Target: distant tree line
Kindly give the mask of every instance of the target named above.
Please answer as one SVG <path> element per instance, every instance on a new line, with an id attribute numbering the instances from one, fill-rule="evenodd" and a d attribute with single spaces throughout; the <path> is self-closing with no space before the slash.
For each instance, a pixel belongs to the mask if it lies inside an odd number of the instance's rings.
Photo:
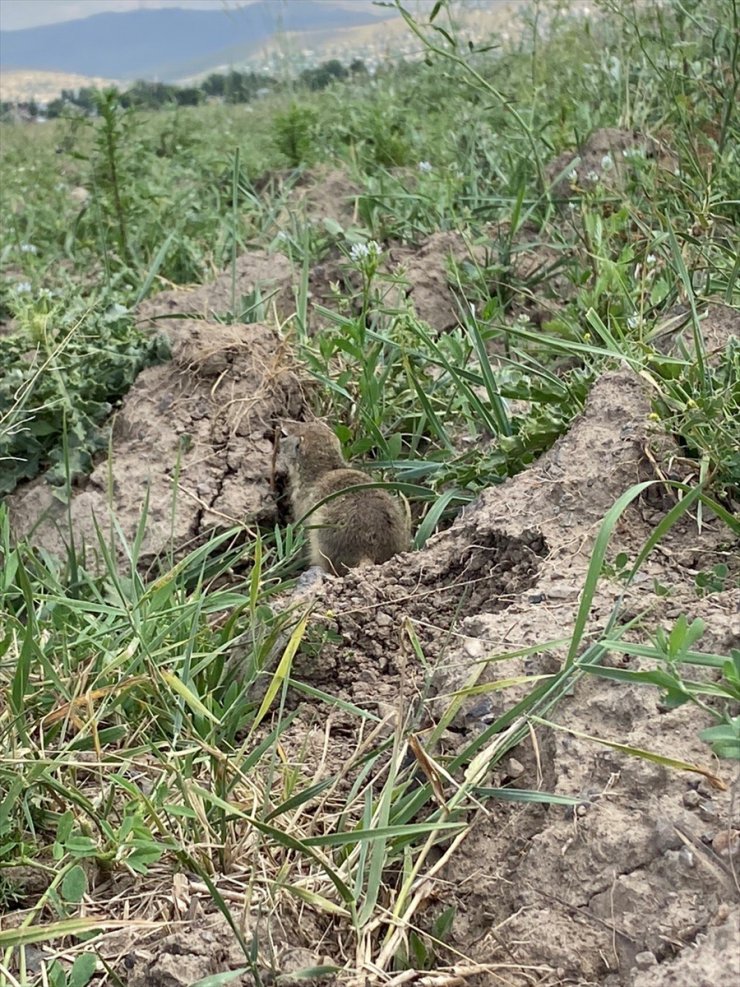
<path id="1" fill-rule="evenodd" d="M 231 70 L 226 73 L 212 73 L 197 85 L 182 86 L 159 82 L 137 81 L 120 95 L 121 106 L 153 110 L 168 106 L 196 106 L 210 99 L 217 99 L 230 104 L 247 103 L 268 93 L 283 89 L 285 85 L 272 76 L 252 71 Z M 333 82 L 367 74 L 366 66 L 361 59 L 354 59 L 348 67 L 335 58 L 312 68 L 305 68 L 297 78 L 298 84 L 314 91 L 325 89 Z M 83 87 L 78 90 L 64 89 L 59 97 L 48 103 L 45 115 L 50 118 L 58 117 L 73 107 L 86 114 L 94 113 L 96 88 Z M 3 102 L 0 106 L 0 117 L 8 116 L 13 108 L 12 104 Z M 36 116 L 40 109 L 34 103 L 32 116 Z"/>

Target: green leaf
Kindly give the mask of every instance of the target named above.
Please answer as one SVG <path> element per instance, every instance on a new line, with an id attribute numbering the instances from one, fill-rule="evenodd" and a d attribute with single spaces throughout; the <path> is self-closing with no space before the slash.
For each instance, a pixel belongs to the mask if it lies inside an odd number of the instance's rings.
<path id="1" fill-rule="evenodd" d="M 307 611 L 296 626 L 286 646 L 278 666 L 273 675 L 259 710 L 256 715 L 251 728 L 252 734 L 264 718 L 280 688 L 289 676 L 292 662 L 303 638 L 310 613 Z"/>
<path id="2" fill-rule="evenodd" d="M 74 961 L 68 977 L 68 987 L 86 987 L 96 970 L 97 964 L 97 958 L 95 954 L 91 952 L 84 952 L 76 957 Z"/>
<path id="3" fill-rule="evenodd" d="M 249 967 L 242 967 L 232 970 L 210 975 L 193 983 L 191 987 L 222 987 L 242 977 L 242 975 L 247 974 L 251 972 Z"/>
<path id="4" fill-rule="evenodd" d="M 218 718 L 212 714 L 202 702 L 181 680 L 178 676 L 166 670 L 160 670 L 159 673 L 162 678 L 177 694 L 181 696 L 192 710 L 207 719 L 212 723 L 216 725 L 220 725 Z"/>
<path id="5" fill-rule="evenodd" d="M 456 915 L 456 908 L 453 906 L 449 906 L 436 918 L 433 924 L 432 931 L 433 936 L 442 942 L 446 942 L 452 929 Z"/>
<path id="6" fill-rule="evenodd" d="M 429 16 L 429 24 L 433 23 L 442 8 L 445 4 L 446 0 L 436 0 L 433 8 Z"/>
<path id="7" fill-rule="evenodd" d="M 83 868 L 79 864 L 75 864 L 67 873 L 63 879 L 61 885 L 61 892 L 64 899 L 69 902 L 74 903 L 79 903 L 82 899 L 87 890 L 87 877 Z"/>
<path id="8" fill-rule="evenodd" d="M 455 38 L 451 36 L 449 32 L 445 29 L 437 25 L 431 25 L 433 30 L 439 33 L 445 38 L 452 48 L 457 48 L 457 42 Z"/>
<path id="9" fill-rule="evenodd" d="M 719 790 L 723 790 L 727 787 L 714 773 L 696 764 L 654 753 L 654 752 L 587 734 L 569 727 L 532 715 L 530 720 L 553 729 L 568 733 L 585 740 L 602 745 L 611 749 L 677 770 L 697 773 L 708 779 L 711 784 Z"/>
<path id="10" fill-rule="evenodd" d="M 341 224 L 331 217 L 324 217 L 322 221 L 325 229 L 333 236 L 344 236 L 344 229 Z"/>
<path id="11" fill-rule="evenodd" d="M 158 924 L 146 921 L 116 920 L 105 920 L 89 917 L 65 919 L 40 926 L 29 926 L 0 930 L 0 949 L 11 948 L 42 942 L 50 942 L 56 939 L 69 936 L 79 936 L 89 932 L 135 926 L 142 928 L 150 928 Z"/>
<path id="12" fill-rule="evenodd" d="M 517 789 L 513 788 L 509 789 L 477 787 L 473 790 L 478 798 L 492 798 L 501 801 L 527 803 L 550 804 L 568 806 L 576 806 L 582 803 L 583 799 L 570 796 L 553 794 L 534 790 Z"/>
<path id="13" fill-rule="evenodd" d="M 701 739 L 710 744 L 716 755 L 721 758 L 734 759 L 740 760 L 740 715 L 725 723 L 702 730 L 699 735 Z"/>

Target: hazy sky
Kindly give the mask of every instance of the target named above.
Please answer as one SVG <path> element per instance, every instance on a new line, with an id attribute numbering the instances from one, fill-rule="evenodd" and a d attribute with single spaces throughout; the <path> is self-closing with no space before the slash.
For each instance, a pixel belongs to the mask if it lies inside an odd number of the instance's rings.
<path id="1" fill-rule="evenodd" d="M 54 22 L 80 18 L 107 11 L 124 11 L 168 6 L 203 9 L 222 9 L 241 5 L 251 0 L 0 0 L 0 28 L 6 30 L 32 27 Z"/>

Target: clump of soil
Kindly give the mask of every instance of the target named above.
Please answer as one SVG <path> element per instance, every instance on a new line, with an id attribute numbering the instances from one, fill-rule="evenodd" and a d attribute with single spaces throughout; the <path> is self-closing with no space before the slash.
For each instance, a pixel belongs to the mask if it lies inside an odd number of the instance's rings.
<path id="1" fill-rule="evenodd" d="M 250 313 L 258 299 L 266 313 L 275 310 L 279 320 L 287 318 L 295 309 L 293 290 L 293 265 L 283 254 L 254 250 L 237 257 L 233 272 L 230 268 L 220 274 L 211 282 L 193 287 L 180 287 L 154 295 L 140 304 L 137 312 L 139 324 L 145 328 L 157 329 L 166 333 L 176 346 L 179 333 L 183 326 L 186 340 L 190 333 L 188 323 L 195 319 L 210 321 L 260 321 Z"/>
<path id="2" fill-rule="evenodd" d="M 436 232 L 417 247 L 395 246 L 390 249 L 387 263 L 388 271 L 407 285 L 405 293 L 418 317 L 439 333 L 447 331 L 460 323 L 460 311 L 450 284 L 450 261 L 461 264 L 469 260 L 479 264 L 485 262 L 485 248 L 480 245 L 472 246 L 459 234 L 452 231 Z"/>
<path id="3" fill-rule="evenodd" d="M 710 366 L 716 365 L 721 358 L 731 340 L 740 341 L 740 313 L 736 310 L 716 302 L 710 306 L 701 321 L 700 339 L 703 343 L 705 358 Z M 695 356 L 696 342 L 692 325 L 691 311 L 686 306 L 677 306 L 666 317 L 658 328 L 656 344 L 664 353 L 669 354 Z"/>
<path id="4" fill-rule="evenodd" d="M 437 657 L 444 651 L 460 620 L 483 609 L 499 610 L 536 581 L 539 563 L 547 548 L 538 531 L 528 530 L 515 537 L 493 530 L 454 551 L 425 551 L 398 556 L 382 566 L 357 569 L 340 581 L 327 580 L 316 596 L 315 629 L 322 628 L 332 639 L 341 638 L 341 645 L 322 644 L 319 663 L 311 656 L 297 662 L 296 669 L 300 679 L 321 687 L 342 688 L 342 694 L 359 703 L 366 703 L 370 697 L 397 692 L 401 675 L 406 674 L 407 657 L 404 651 L 405 627 L 409 621 L 426 652 Z"/>
<path id="5" fill-rule="evenodd" d="M 255 963 L 257 978 L 246 971 L 250 967 L 234 932 L 221 915 L 202 917 L 197 931 L 175 931 L 166 936 L 144 937 L 129 944 L 130 948 L 118 963 L 127 969 L 126 983 L 133 987 L 186 987 L 208 976 L 230 971 L 245 971 L 227 981 L 237 987 L 252 987 L 257 983 L 272 983 L 279 975 L 280 983 L 288 987 L 307 982 L 304 971 L 331 964 L 331 959 L 308 949 L 294 946 L 283 939 L 284 931 L 277 922 L 274 929 L 268 931 L 268 922 L 260 922 L 260 940 L 264 943 Z M 309 982 L 316 987 L 334 982 L 334 977 L 312 977 Z M 106 945 L 106 951 L 112 960 L 111 949 L 120 935 Z"/>
<path id="6" fill-rule="evenodd" d="M 363 192 L 362 188 L 339 169 L 306 171 L 287 195 L 286 210 L 278 219 L 278 225 L 285 226 L 290 218 L 297 213 L 303 220 L 313 223 L 323 223 L 326 219 L 337 224 L 345 230 L 357 224 L 358 214 L 358 201 Z"/>
<path id="7" fill-rule="evenodd" d="M 619 187 L 624 183 L 628 170 L 630 155 L 636 154 L 655 161 L 661 168 L 672 170 L 675 166 L 675 158 L 669 148 L 655 137 L 619 128 L 602 128 L 594 131 L 577 150 L 564 152 L 551 161 L 545 169 L 545 175 L 552 188 L 553 197 L 557 199 L 567 199 L 571 197 L 571 182 L 582 189 L 600 182 Z M 573 171 L 574 179 L 570 178 Z"/>
<path id="8" fill-rule="evenodd" d="M 270 484 L 274 430 L 279 417 L 295 418 L 303 415 L 303 394 L 289 354 L 276 330 L 263 324 L 237 325 L 181 320 L 176 324 L 173 361 L 143 370 L 115 416 L 112 434 L 113 456 L 96 467 L 81 489 L 73 490 L 69 506 L 59 501 L 43 478 L 24 486 L 7 499 L 11 523 L 17 538 L 33 530 L 35 543 L 62 557 L 70 537 L 94 550 L 97 545 L 96 520 L 106 534 L 111 530 L 109 519 L 115 516 L 128 540 L 134 537 L 144 503 L 148 501 L 148 518 L 140 558 L 144 565 L 171 550 L 175 559 L 194 547 L 210 530 L 244 524 L 275 523 L 276 503 Z"/>

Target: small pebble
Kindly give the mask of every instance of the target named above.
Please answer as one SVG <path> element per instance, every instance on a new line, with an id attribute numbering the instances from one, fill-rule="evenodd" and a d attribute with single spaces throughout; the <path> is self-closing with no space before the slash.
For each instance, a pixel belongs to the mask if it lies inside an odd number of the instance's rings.
<path id="1" fill-rule="evenodd" d="M 676 850 L 681 846 L 681 842 L 673 824 L 669 821 L 665 819 L 659 818 L 655 824 L 653 834 L 653 842 L 658 852 L 663 852 L 669 850 Z"/>
<path id="2" fill-rule="evenodd" d="M 546 597 L 550 600 L 569 600 L 577 596 L 578 591 L 572 588 L 550 587 L 547 591 Z"/>
<path id="3" fill-rule="evenodd" d="M 714 821 L 717 817 L 717 810 L 715 805 L 710 800 L 701 804 L 699 808 L 699 816 L 705 821 Z"/>
<path id="4" fill-rule="evenodd" d="M 702 803 L 702 797 L 695 789 L 690 789 L 683 794 L 683 803 L 686 808 L 691 809 L 696 809 Z"/>
<path id="5" fill-rule="evenodd" d="M 657 959 L 651 951 L 644 951 L 637 954 L 635 958 L 635 963 L 638 968 L 644 970 L 657 965 Z"/>
<path id="6" fill-rule="evenodd" d="M 693 852 L 688 846 L 684 845 L 679 852 L 679 861 L 686 869 L 693 869 L 695 866 L 695 858 Z"/>
<path id="7" fill-rule="evenodd" d="M 517 779 L 524 773 L 525 769 L 523 765 L 516 759 L 512 757 L 507 760 L 506 767 L 506 773 L 510 779 Z"/>
<path id="8" fill-rule="evenodd" d="M 464 650 L 467 656 L 473 659 L 481 659 L 485 657 L 487 649 L 486 648 L 482 641 L 476 638 L 469 638 L 465 641 Z"/>

